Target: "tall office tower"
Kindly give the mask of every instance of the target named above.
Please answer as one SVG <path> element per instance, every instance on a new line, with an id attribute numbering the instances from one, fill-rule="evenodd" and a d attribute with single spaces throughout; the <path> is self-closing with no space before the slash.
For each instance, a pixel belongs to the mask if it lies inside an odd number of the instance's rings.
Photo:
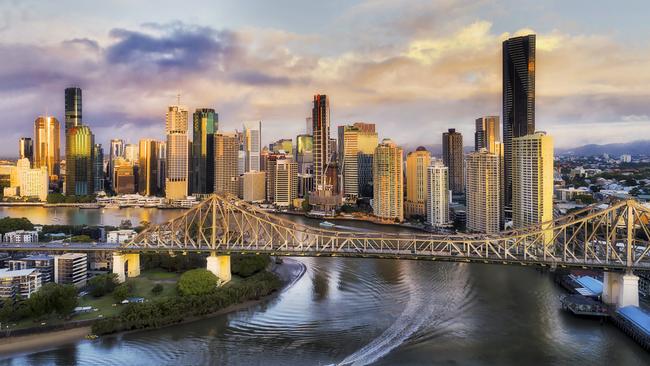
<path id="1" fill-rule="evenodd" d="M 515 228 L 521 228 L 551 221 L 553 217 L 553 179 L 554 173 L 553 166 L 554 162 L 553 141 L 552 137 L 541 131 L 536 133 L 512 139 L 512 193 L 513 223 Z M 547 244 L 552 238 L 552 229 L 545 234 Z"/>
<path id="2" fill-rule="evenodd" d="M 513 150 L 512 141 L 515 138 L 535 133 L 535 51 L 536 35 L 527 35 L 508 39 L 503 42 L 503 131 L 504 153 L 504 206 L 508 212 L 512 206 L 513 184 L 512 180 L 514 167 L 512 154 Z"/>
<path id="3" fill-rule="evenodd" d="M 34 154 L 34 168 L 39 168 L 43 166 L 47 167 L 48 173 L 51 181 L 58 180 L 60 172 L 60 126 L 59 122 L 56 118 L 49 116 L 40 116 L 35 120 L 34 129 L 34 140 L 35 145 Z"/>
<path id="4" fill-rule="evenodd" d="M 268 158 L 270 154 L 270 153 L 267 147 L 263 147 L 261 152 L 260 155 L 260 171 L 266 171 L 267 169 Z"/>
<path id="5" fill-rule="evenodd" d="M 82 90 L 77 87 L 70 87 L 65 89 L 65 127 L 66 133 L 71 127 L 76 127 L 82 125 Z"/>
<path id="6" fill-rule="evenodd" d="M 88 195 L 94 193 L 93 164 L 93 159 L 94 137 L 89 127 L 84 125 L 76 125 L 68 128 L 66 132 L 66 169 L 65 182 L 67 195 Z"/>
<path id="7" fill-rule="evenodd" d="M 168 107 L 166 115 L 166 124 L 167 146 L 165 195 L 169 199 L 184 199 L 188 194 L 188 183 L 189 163 L 188 159 L 189 149 L 188 150 L 189 143 L 187 135 L 188 125 L 188 109 L 179 105 L 173 105 Z"/>
<path id="8" fill-rule="evenodd" d="M 373 204 L 374 215 L 383 219 L 402 221 L 404 216 L 403 209 L 403 149 L 399 147 L 390 139 L 385 139 L 376 148 L 374 153 L 373 166 L 374 195 Z"/>
<path id="9" fill-rule="evenodd" d="M 142 139 L 139 141 L 138 188 L 139 195 L 148 196 L 153 196 L 159 194 L 159 179 L 158 174 L 159 164 L 158 160 L 159 154 L 158 148 L 159 142 L 153 139 Z"/>
<path id="10" fill-rule="evenodd" d="M 214 193 L 227 193 L 238 197 L 239 189 L 238 158 L 239 144 L 237 134 L 233 133 L 217 132 L 214 136 L 215 175 L 214 180 L 215 184 Z"/>
<path id="11" fill-rule="evenodd" d="M 367 154 L 359 153 L 357 156 L 358 178 L 358 191 L 359 197 L 368 198 L 373 198 L 373 164 L 374 150 L 372 154 Z"/>
<path id="12" fill-rule="evenodd" d="M 107 175 L 111 184 L 111 186 L 113 182 L 114 170 L 115 165 L 114 162 L 118 157 L 124 157 L 124 150 L 125 144 L 124 140 L 120 139 L 111 139 L 110 144 L 108 163 Z"/>
<path id="13" fill-rule="evenodd" d="M 158 154 L 158 167 L 157 171 L 158 173 L 157 186 L 157 190 L 158 194 L 164 194 L 165 188 L 167 168 L 167 145 L 165 141 L 156 141 L 156 146 Z"/>
<path id="14" fill-rule="evenodd" d="M 430 165 L 431 161 L 430 153 L 424 147 L 420 146 L 413 152 L 408 152 L 406 160 L 406 190 L 405 215 L 409 217 L 417 215 L 422 216 L 426 215 L 427 190 L 428 184 L 427 176 L 428 172 L 427 169 Z"/>
<path id="15" fill-rule="evenodd" d="M 292 139 L 280 139 L 271 143 L 269 146 L 270 150 L 274 153 L 283 153 L 291 155 L 293 155 L 293 143 Z"/>
<path id="16" fill-rule="evenodd" d="M 490 153 L 496 153 L 496 144 L 501 141 L 499 121 L 499 116 L 486 116 L 476 119 L 475 142 L 475 151 L 480 151 L 483 147 Z"/>
<path id="17" fill-rule="evenodd" d="M 242 177 L 243 182 L 243 186 L 242 199 L 248 202 L 263 202 L 266 197 L 266 173 L 261 171 L 250 171 L 244 173 Z"/>
<path id="18" fill-rule="evenodd" d="M 274 195 L 272 201 L 274 205 L 282 207 L 288 207 L 293 205 L 293 201 L 298 195 L 298 182 L 297 163 L 290 159 L 278 159 L 273 163 L 274 168 L 273 181 L 274 188 L 273 191 Z"/>
<path id="19" fill-rule="evenodd" d="M 298 165 L 298 170 L 299 174 L 310 174 L 313 170 L 313 137 L 310 135 L 298 135 L 296 138 L 296 161 Z"/>
<path id="20" fill-rule="evenodd" d="M 313 121 L 312 117 L 307 117 L 306 120 L 306 129 L 305 131 L 307 135 L 313 135 Z"/>
<path id="21" fill-rule="evenodd" d="M 139 161 L 139 145 L 135 144 L 126 144 L 124 148 L 124 155 L 125 159 L 131 163 L 133 165 L 137 165 Z"/>
<path id="22" fill-rule="evenodd" d="M 463 159 L 464 155 L 463 146 L 463 135 L 455 131 L 455 129 L 449 129 L 448 132 L 443 133 L 442 143 L 443 147 L 443 162 L 448 168 L 450 189 L 455 193 L 461 194 L 465 192 L 464 181 Z"/>
<path id="23" fill-rule="evenodd" d="M 471 231 L 490 234 L 499 232 L 500 228 L 502 210 L 501 201 L 501 181 L 500 174 L 501 156 L 491 153 L 483 147 L 480 151 L 468 154 L 466 158 L 467 176 L 467 193 L 466 197 L 467 215 L 467 228 Z"/>
<path id="24" fill-rule="evenodd" d="M 343 126 L 339 126 L 338 131 L 338 154 L 342 179 L 342 194 L 349 200 L 355 201 L 359 196 L 359 177 L 358 154 L 373 154 L 378 144 L 378 136 L 375 130 L 375 124 L 357 122 L 352 125 Z"/>
<path id="25" fill-rule="evenodd" d="M 94 144 L 92 157 L 93 159 L 93 170 L 92 174 L 93 180 L 93 186 L 94 192 L 99 192 L 104 191 L 104 183 L 105 179 L 104 166 L 104 152 L 101 144 Z"/>
<path id="26" fill-rule="evenodd" d="M 196 109 L 193 115 L 193 130 L 192 153 L 192 186 L 191 193 L 207 194 L 214 192 L 214 165 L 215 161 L 214 156 L 214 135 L 218 129 L 218 115 L 214 109 Z"/>
<path id="27" fill-rule="evenodd" d="M 330 162 L 333 163 L 337 163 L 338 161 L 338 142 L 336 138 L 330 138 L 329 141 L 329 145 L 328 149 L 330 156 Z"/>
<path id="28" fill-rule="evenodd" d="M 431 165 L 427 167 L 427 188 L 426 211 L 426 219 L 428 224 L 435 227 L 445 226 L 449 225 L 449 188 L 448 169 L 440 160 L 434 160 Z"/>
<path id="29" fill-rule="evenodd" d="M 312 119 L 313 139 L 314 172 L 315 186 L 316 190 L 323 190 L 327 184 L 332 184 L 325 181 L 325 176 L 327 167 L 330 160 L 329 142 L 330 136 L 330 111 L 329 100 L 326 95 L 315 95 L 313 99 Z"/>
<path id="30" fill-rule="evenodd" d="M 19 141 L 19 159 L 27 158 L 33 166 L 34 163 L 34 150 L 33 141 L 31 138 L 27 137 L 21 137 Z"/>
<path id="31" fill-rule="evenodd" d="M 260 159 L 261 147 L 261 120 L 256 122 L 245 122 L 243 127 L 245 159 L 245 172 L 254 171 L 260 171 L 261 169 Z"/>
<path id="32" fill-rule="evenodd" d="M 115 160 L 114 176 L 113 178 L 114 186 L 113 188 L 116 194 L 132 194 L 136 193 L 136 185 L 137 183 L 135 175 L 135 168 L 131 162 L 128 162 L 124 157 L 120 157 Z"/>

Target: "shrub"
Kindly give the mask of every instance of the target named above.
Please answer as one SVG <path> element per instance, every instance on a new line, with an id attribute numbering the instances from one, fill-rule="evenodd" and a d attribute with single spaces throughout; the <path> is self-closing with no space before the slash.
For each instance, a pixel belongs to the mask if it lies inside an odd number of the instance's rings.
<path id="1" fill-rule="evenodd" d="M 89 280 L 89 286 L 91 287 L 90 294 L 95 297 L 100 297 L 106 294 L 113 292 L 116 286 L 118 286 L 117 274 L 113 273 L 106 274 L 100 275 L 94 277 Z"/>
<path id="2" fill-rule="evenodd" d="M 157 295 L 161 294 L 163 290 L 163 286 L 161 284 L 157 284 L 152 288 L 151 292 L 155 295 Z"/>
<path id="3" fill-rule="evenodd" d="M 132 291 L 131 285 L 127 283 L 124 283 L 119 285 L 115 288 L 113 292 L 113 296 L 116 301 L 120 302 L 124 300 L 130 296 Z"/>
<path id="4" fill-rule="evenodd" d="M 253 256 L 251 255 L 247 256 L 241 255 L 236 256 L 231 256 L 231 272 L 241 277 L 248 277 L 254 274 L 264 270 L 267 266 L 270 260 L 268 255 L 257 255 Z"/>
<path id="5" fill-rule="evenodd" d="M 182 274 L 177 284 L 179 293 L 184 296 L 197 295 L 205 294 L 215 290 L 218 283 L 218 278 L 211 272 L 205 269 L 193 269 Z"/>

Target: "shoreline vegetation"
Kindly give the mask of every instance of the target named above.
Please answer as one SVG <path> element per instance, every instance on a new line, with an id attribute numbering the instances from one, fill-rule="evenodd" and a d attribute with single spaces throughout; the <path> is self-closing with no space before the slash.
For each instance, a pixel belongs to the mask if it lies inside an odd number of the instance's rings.
<path id="1" fill-rule="evenodd" d="M 245 309 L 268 300 L 289 288 L 300 279 L 305 272 L 305 266 L 301 262 L 285 257 L 281 264 L 273 262 L 264 270 L 224 285 L 207 294 L 197 295 L 168 297 L 160 299 L 154 299 L 150 302 L 127 304 L 118 315 L 98 319 L 91 324 L 67 329 L 42 332 L 27 335 L 12 336 L 1 338 L 0 345 L 0 360 L 19 355 L 39 352 L 84 340 L 88 334 L 95 334 L 107 337 L 115 337 L 134 332 L 164 328 L 193 322 Z"/>

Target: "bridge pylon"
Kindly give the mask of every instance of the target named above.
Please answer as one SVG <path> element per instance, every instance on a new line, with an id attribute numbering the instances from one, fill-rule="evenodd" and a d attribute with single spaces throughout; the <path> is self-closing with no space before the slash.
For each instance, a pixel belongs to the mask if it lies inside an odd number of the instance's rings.
<path id="1" fill-rule="evenodd" d="M 214 252 L 211 252 L 207 259 L 207 270 L 211 272 L 220 279 L 222 283 L 226 283 L 230 281 L 232 277 L 231 273 L 231 269 L 230 256 L 226 255 L 218 255 Z"/>
<path id="2" fill-rule="evenodd" d="M 140 275 L 140 259 L 139 254 L 135 253 L 129 253 L 113 252 L 113 263 L 112 267 L 114 273 L 118 275 L 118 281 L 121 283 L 125 282 L 126 277 L 136 277 Z"/>

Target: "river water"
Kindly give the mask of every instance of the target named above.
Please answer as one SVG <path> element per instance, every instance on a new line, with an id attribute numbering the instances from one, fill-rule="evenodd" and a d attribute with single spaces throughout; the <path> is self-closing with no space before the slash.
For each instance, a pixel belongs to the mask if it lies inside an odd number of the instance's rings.
<path id="1" fill-rule="evenodd" d="M 650 365 L 650 355 L 614 326 L 571 316 L 560 310 L 559 298 L 563 293 L 547 275 L 529 267 L 497 265 L 442 263 L 370 259 L 308 258 L 296 258 L 306 265 L 306 273 L 293 286 L 268 301 L 240 311 L 174 327 L 101 338 L 95 342 L 85 341 L 4 361 L 8 365 L 197 365 L 201 364 L 228 365 L 537 365 Z M 104 214 L 104 223 L 119 223 L 122 217 L 142 218 L 146 215 L 134 211 L 114 210 Z M 77 210 L 86 213 L 81 218 L 60 208 L 59 216 L 76 218 L 71 223 L 82 223 L 86 220 L 96 220 L 92 210 Z M 158 212 L 154 210 L 146 214 L 147 221 L 158 222 L 161 218 L 174 215 L 170 211 Z M 345 226 L 378 230 L 373 224 L 345 222 Z M 403 231 L 407 229 L 381 226 L 380 230 Z M 297 217 L 290 218 L 313 225 L 317 222 Z"/>

